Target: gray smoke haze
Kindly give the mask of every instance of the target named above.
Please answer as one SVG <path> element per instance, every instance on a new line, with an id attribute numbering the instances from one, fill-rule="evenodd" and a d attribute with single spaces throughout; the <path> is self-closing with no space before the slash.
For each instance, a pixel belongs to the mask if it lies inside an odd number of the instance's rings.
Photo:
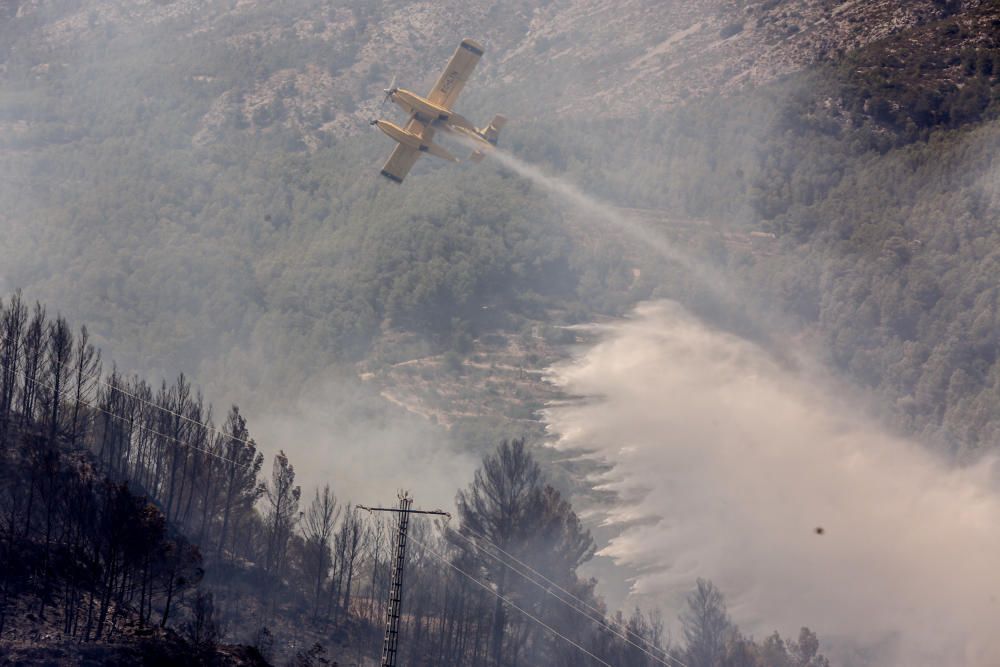
<path id="1" fill-rule="evenodd" d="M 269 409 L 262 406 L 251 425 L 254 436 L 268 454 L 275 454 L 279 447 L 285 450 L 296 469 L 297 482 L 302 485 L 306 501 L 311 500 L 313 490 L 328 483 L 341 501 L 375 505 L 395 502 L 397 489 L 408 489 L 419 507 L 452 509 L 457 489 L 470 479 L 478 462 L 475 456 L 459 450 L 445 430 L 390 404 L 365 385 L 340 377 L 327 377 L 309 382 L 301 391 Z M 270 473 L 270 460 L 265 472 Z"/>
<path id="2" fill-rule="evenodd" d="M 1000 498 L 994 461 L 963 469 L 949 468 L 918 445 L 892 435 L 861 415 L 861 409 L 823 380 L 777 364 L 754 344 L 710 329 L 673 302 L 643 304 L 629 320 L 604 327 L 605 340 L 554 371 L 554 379 L 570 393 L 596 398 L 585 403 L 556 407 L 547 413 L 552 430 L 561 436 L 556 447 L 589 449 L 595 458 L 613 464 L 613 471 L 592 483 L 620 495 L 622 504 L 609 510 L 605 521 L 622 527 L 602 552 L 637 574 L 631 586 L 634 598 L 676 609 L 697 576 L 713 578 L 727 595 L 734 618 L 749 631 L 790 633 L 806 623 L 828 638 L 840 635 L 888 647 L 881 664 L 941 666 L 962 655 L 968 667 L 1000 665 L 1000 643 L 994 630 L 1000 604 L 996 557 L 1000 550 Z"/>

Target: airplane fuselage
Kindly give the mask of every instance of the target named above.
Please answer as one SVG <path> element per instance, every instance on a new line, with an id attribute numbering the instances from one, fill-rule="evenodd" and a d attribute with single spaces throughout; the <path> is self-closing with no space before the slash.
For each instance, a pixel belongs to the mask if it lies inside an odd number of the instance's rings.
<path id="1" fill-rule="evenodd" d="M 451 130 L 455 128 L 460 128 L 473 133 L 477 131 L 473 124 L 459 114 L 435 104 L 423 97 L 405 89 L 396 89 L 390 94 L 391 100 L 407 113 L 413 113 L 417 114 L 418 119 L 422 121 L 445 130 Z"/>

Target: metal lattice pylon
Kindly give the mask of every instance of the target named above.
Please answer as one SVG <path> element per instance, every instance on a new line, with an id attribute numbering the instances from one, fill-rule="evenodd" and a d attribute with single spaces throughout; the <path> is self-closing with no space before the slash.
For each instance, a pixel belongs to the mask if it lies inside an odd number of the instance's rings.
<path id="1" fill-rule="evenodd" d="M 386 615 L 386 625 L 383 643 L 381 667 L 395 667 L 398 648 L 398 639 L 405 559 L 407 532 L 411 506 L 413 501 L 404 491 L 399 494 L 398 527 L 395 543 L 393 566 L 388 596 Z"/>
<path id="2" fill-rule="evenodd" d="M 395 667 L 398 652 L 399 630 L 401 615 L 401 607 L 409 518 L 411 514 L 418 514 L 451 517 L 448 513 L 441 510 L 412 510 L 413 500 L 406 491 L 399 491 L 399 508 L 370 507 L 362 505 L 356 506 L 371 513 L 378 512 L 398 512 L 398 523 L 393 559 L 393 565 L 386 612 L 386 626 L 383 643 L 381 667 Z"/>

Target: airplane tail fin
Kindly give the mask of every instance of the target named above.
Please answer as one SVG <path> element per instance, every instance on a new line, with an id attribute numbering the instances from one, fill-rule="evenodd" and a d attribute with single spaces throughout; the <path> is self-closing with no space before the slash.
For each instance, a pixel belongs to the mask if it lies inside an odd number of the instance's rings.
<path id="1" fill-rule="evenodd" d="M 486 127 L 477 131 L 486 141 L 495 146 L 497 144 L 500 131 L 507 122 L 507 118 L 500 114 L 496 114 L 490 124 Z M 469 158 L 472 162 L 479 163 L 484 159 L 485 153 L 479 149 L 473 151 Z"/>
<path id="2" fill-rule="evenodd" d="M 500 114 L 496 114 L 490 124 L 480 132 L 489 143 L 496 145 L 497 143 L 500 131 L 503 128 L 507 121 L 506 117 Z"/>

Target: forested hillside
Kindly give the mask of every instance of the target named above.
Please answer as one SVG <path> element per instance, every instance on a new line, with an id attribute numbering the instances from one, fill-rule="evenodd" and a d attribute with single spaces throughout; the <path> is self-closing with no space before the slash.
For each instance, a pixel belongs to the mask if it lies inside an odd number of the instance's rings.
<path id="1" fill-rule="evenodd" d="M 471 111 L 501 109 L 515 116 L 505 140 L 515 153 L 565 173 L 616 204 L 662 209 L 673 215 L 779 233 L 786 251 L 772 261 L 743 253 L 730 262 L 742 281 L 746 275 L 822 335 L 842 338 L 833 360 L 848 371 L 861 348 L 896 349 L 908 341 L 935 348 L 943 312 L 917 332 L 879 328 L 881 319 L 849 324 L 825 311 L 861 308 L 860 290 L 843 290 L 828 307 L 818 303 L 820 276 L 831 261 L 857 262 L 857 249 L 893 239 L 924 242 L 922 227 L 947 228 L 926 206 L 958 215 L 961 200 L 977 198 L 976 220 L 986 220 L 990 197 L 967 185 L 964 196 L 950 188 L 927 203 L 926 178 L 955 178 L 990 165 L 961 163 L 967 129 L 995 116 L 998 11 L 992 3 L 908 3 L 905 12 L 888 3 L 699 4 L 643 22 L 640 2 L 620 19 L 642 49 L 667 44 L 641 71 L 674 84 L 669 57 L 702 58 L 704 67 L 736 67 L 761 48 L 746 86 L 708 88 L 683 104 L 646 104 L 646 94 L 625 96 L 638 107 L 564 124 L 533 96 L 532 77 L 574 71 L 567 80 L 612 95 L 598 66 L 586 66 L 596 46 L 573 45 L 569 37 L 545 37 L 563 56 L 545 59 L 534 25 L 563 25 L 560 12 L 546 22 L 528 6 L 466 8 L 446 32 L 432 32 L 451 10 L 419 11 L 404 21 L 402 4 L 358 3 L 332 10 L 309 2 L 279 10 L 250 3 L 121 5 L 95 2 L 90 10 L 71 4 L 17 3 L 4 20 L 3 123 L 4 280 L 87 320 L 99 340 L 113 341 L 125 366 L 168 374 L 183 369 L 217 393 L 290 385 L 324 368 L 364 358 L 386 328 L 417 332 L 440 351 L 466 336 L 559 318 L 571 321 L 615 313 L 650 295 L 677 297 L 696 305 L 705 296 L 655 256 L 638 266 L 618 244 L 583 243 L 561 212 L 521 180 L 489 167 L 459 170 L 421 164 L 413 187 L 386 190 L 372 176 L 386 146 L 379 137 L 357 134 L 391 72 L 413 81 L 428 77 L 450 48 L 450 37 L 487 21 L 491 52 L 464 102 Z M 866 177 L 899 161 L 917 163 L 946 145 L 954 162 L 934 162 L 888 193 L 858 193 L 850 213 L 837 203 L 852 185 L 882 187 Z M 905 419 L 920 431 L 941 426 L 943 405 L 906 408 L 914 382 L 889 386 L 878 371 L 880 384 L 912 414 Z M 700 39 L 746 15 L 737 35 L 689 44 L 686 29 L 697 23 Z M 957 245 L 937 259 L 955 267 L 968 260 Z M 982 387 L 991 381 L 968 360 L 963 371 Z M 718 240 L 710 239 L 694 251 L 721 259 Z M 243 110 L 220 108 L 219 99 L 243 99 Z M 581 35 L 587 26 L 584 6 L 572 24 Z M 908 201 L 920 193 L 924 209 L 912 212 Z M 918 267 L 931 245 L 912 255 Z M 849 247 L 831 239 L 855 236 Z M 784 74 L 813 61 L 814 69 Z M 900 234 L 902 217 L 914 228 Z"/>
<path id="2" fill-rule="evenodd" d="M 212 409 L 182 375 L 154 390 L 144 379 L 106 372 L 84 326 L 77 335 L 61 315 L 52 319 L 39 303 L 30 309 L 16 292 L 0 309 L 0 477 L 5 491 L 0 498 L 0 654 L 17 662 L 71 663 L 83 660 L 201 664 L 264 664 L 265 660 L 304 666 L 370 658 L 378 650 L 393 554 L 392 524 L 339 497 L 328 485 L 303 498 L 292 460 L 279 451 L 268 474 L 245 417 L 234 405 L 216 427 Z M 727 615 L 722 595 L 709 581 L 699 580 L 688 601 L 682 645 L 669 642 L 659 611 L 609 614 L 594 591 L 596 580 L 579 577 L 576 569 L 593 557 L 594 541 L 564 496 L 551 485 L 523 442 L 501 442 L 457 497 L 455 522 L 412 525 L 408 571 L 406 640 L 401 657 L 412 665 L 521 664 L 525 662 L 559 665 L 654 665 L 694 658 L 742 665 L 765 659 L 767 666 L 823 667 L 817 636 L 804 627 L 797 641 L 787 642 L 776 633 L 759 644 L 741 634 Z M 253 648 L 220 646 L 223 639 L 250 644 Z"/>
<path id="3" fill-rule="evenodd" d="M 772 334 L 809 350 L 867 398 L 883 421 L 965 465 L 1000 447 L 1000 126 L 1000 4 L 986 0 L 566 1 L 558 3 L 233 1 L 7 0 L 0 7 L 0 288 L 5 295 L 0 346 L 3 476 L 3 619 L 33 614 L 32 626 L 7 625 L 17 649 L 37 649 L 45 632 L 128 643 L 126 651 L 197 650 L 221 640 L 249 645 L 271 662 L 358 662 L 378 649 L 388 577 L 391 527 L 361 512 L 337 486 L 302 487 L 307 474 L 360 475 L 345 452 L 383 463 L 360 434 L 372 424 L 395 436 L 417 431 L 394 414 L 406 410 L 432 434 L 407 440 L 409 462 L 468 454 L 480 467 L 471 480 L 441 472 L 458 493 L 458 515 L 446 526 L 416 525 L 406 664 L 656 664 L 821 666 L 817 637 L 806 629 L 796 641 L 746 638 L 727 616 L 721 592 L 701 581 L 683 611 L 608 611 L 584 569 L 597 544 L 572 506 L 596 496 L 584 462 L 552 467 L 553 450 L 498 442 L 549 435 L 540 408 L 561 397 L 542 372 L 579 340 L 570 326 L 622 315 L 643 299 L 675 298 L 711 325 L 757 340 Z M 422 91 L 463 36 L 484 40 L 488 50 L 458 107 L 477 122 L 500 110 L 512 118 L 500 140 L 503 150 L 577 185 L 649 234 L 630 236 L 495 163 L 446 165 L 423 159 L 401 188 L 376 176 L 391 143 L 366 127 L 369 117 L 394 113 L 378 104 L 390 79 Z M 498 544 L 586 603 L 585 617 L 497 564 Z M 522 489 L 511 508 L 476 505 L 492 484 Z M 498 590 L 580 646 L 568 644 L 496 600 Z M 118 541 L 113 527 L 126 519 L 149 527 L 139 546 Z M 678 255 L 710 266 L 719 283 L 708 285 Z M 668 637 L 665 628 L 681 612 L 684 636 Z M 646 242 L 652 234 L 672 245 L 671 258 Z M 75 335 L 57 311 L 89 328 Z M 329 419 L 310 422 L 302 400 Z M 102 367 L 93 344 L 115 353 Z M 257 445 L 250 429 L 275 435 Z"/>
<path id="4" fill-rule="evenodd" d="M 284 384 L 316 366 L 362 357 L 384 324 L 427 333 L 446 346 L 455 331 L 518 325 L 496 313 L 537 315 L 554 302 L 570 313 L 615 312 L 650 291 L 621 289 L 633 283 L 615 251 L 572 243 L 549 205 L 519 181 L 491 170 L 429 172 L 405 191 L 382 191 L 369 176 L 385 145 L 330 119 L 375 97 L 390 69 L 379 64 L 382 52 L 393 63 L 400 57 L 381 42 L 393 8 L 362 4 L 335 10 L 326 24 L 314 21 L 318 5 L 283 14 L 250 5 L 231 15 L 224 7 L 171 4 L 124 10 L 97 2 L 89 15 L 69 6 L 24 4 L 5 19 L 4 122 L 5 279 L 48 299 L 74 294 L 60 306 L 87 319 L 102 340 L 114 340 L 128 366 L 158 370 L 222 368 L 254 386 L 262 370 L 245 376 L 246 365 L 267 358 L 268 381 Z M 762 226 L 808 245 L 793 246 L 759 280 L 780 283 L 778 296 L 825 331 L 845 328 L 817 310 L 860 308 L 863 302 L 839 297 L 828 308 L 816 303 L 821 263 L 852 252 L 830 239 L 863 233 L 865 244 L 923 241 L 927 231 L 901 232 L 891 219 L 944 228 L 927 210 L 911 212 L 908 200 L 921 191 L 926 206 L 947 211 L 969 197 L 987 207 L 990 195 L 961 195 L 950 188 L 928 203 L 923 170 L 888 194 L 856 196 L 879 223 L 865 223 L 839 205 L 851 183 L 880 187 L 867 175 L 949 145 L 954 167 L 930 165 L 944 179 L 989 167 L 961 162 L 965 136 L 950 129 L 992 118 L 997 82 L 996 8 L 987 3 L 929 5 L 911 13 L 869 45 L 852 30 L 838 61 L 741 96 L 739 103 L 692 102 L 674 112 L 649 109 L 642 119 L 553 124 L 542 117 L 510 127 L 513 150 L 568 172 L 614 201 L 670 210 L 676 214 Z M 927 325 L 917 331 L 843 334 L 834 358 L 841 367 L 873 345 L 886 352 L 912 340 L 934 348 Z M 347 94 L 318 86 L 310 62 L 355 78 L 364 52 L 369 71 Z M 521 8 L 492 23 L 500 59 L 516 35 Z M 917 429 L 941 426 L 943 404 L 907 408 Z M 970 359 L 953 394 L 991 383 Z M 892 384 L 859 358 L 854 367 L 865 366 L 899 401 L 913 393 L 915 382 Z M 249 98 L 247 113 L 218 114 L 218 95 Z M 949 266 L 964 263 L 963 245 L 943 253 Z M 267 102 L 253 86 L 278 77 Z M 778 41 L 771 48 L 790 53 L 793 46 Z M 173 49 L 176 39 L 189 41 L 191 48 Z M 915 253 L 916 266 L 932 246 Z M 868 23 L 876 31 L 879 8 Z"/>

